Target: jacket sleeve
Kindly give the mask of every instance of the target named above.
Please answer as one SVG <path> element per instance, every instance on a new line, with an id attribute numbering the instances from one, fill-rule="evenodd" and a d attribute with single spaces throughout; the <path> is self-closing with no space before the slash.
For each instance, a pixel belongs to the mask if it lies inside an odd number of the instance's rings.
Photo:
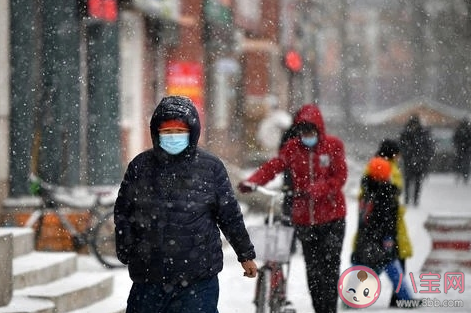
<path id="1" fill-rule="evenodd" d="M 237 201 L 225 167 L 221 161 L 215 170 L 217 205 L 215 212 L 216 219 L 219 227 L 226 238 L 234 250 L 240 262 L 255 259 L 256 256 L 253 244 L 252 244 L 244 222 L 240 207 Z"/>
<path id="2" fill-rule="evenodd" d="M 133 209 L 133 197 L 132 193 L 133 187 L 132 177 L 134 176 L 132 168 L 133 168 L 131 164 L 126 171 L 118 193 L 114 208 L 114 221 L 115 225 L 116 247 L 117 256 L 120 261 L 125 264 L 128 264 L 132 251 L 132 247 L 135 242 L 134 234 L 132 230 L 133 229 L 130 216 L 131 216 Z"/>
<path id="3" fill-rule="evenodd" d="M 398 211 L 397 226 L 397 241 L 398 251 L 400 259 L 405 260 L 413 255 L 413 250 L 408 232 L 406 223 L 405 218 L 406 208 L 400 204 Z"/>
<path id="4" fill-rule="evenodd" d="M 341 190 L 345 184 L 347 179 L 347 166 L 345 152 L 343 143 L 338 139 L 333 137 L 329 137 L 330 155 L 332 159 L 331 165 L 329 171 L 329 176 L 325 178 L 329 190 Z"/>
<path id="5" fill-rule="evenodd" d="M 248 181 L 254 183 L 258 185 L 264 185 L 273 179 L 274 179 L 277 174 L 282 172 L 286 168 L 285 163 L 281 157 L 275 157 L 261 165 L 247 180 Z"/>

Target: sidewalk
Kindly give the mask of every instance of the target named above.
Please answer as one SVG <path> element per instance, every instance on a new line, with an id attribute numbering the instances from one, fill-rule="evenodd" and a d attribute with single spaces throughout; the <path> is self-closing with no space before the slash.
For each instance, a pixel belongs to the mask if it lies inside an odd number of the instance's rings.
<path id="1" fill-rule="evenodd" d="M 431 248 L 431 240 L 424 227 L 424 223 L 429 214 L 437 212 L 441 214 L 459 214 L 463 212 L 470 215 L 471 209 L 471 185 L 457 185 L 453 176 L 444 174 L 435 174 L 428 177 L 424 184 L 422 197 L 419 206 L 409 208 L 406 217 L 414 249 L 414 255 L 407 263 L 407 274 L 413 273 L 418 290 L 424 290 L 420 286 L 420 280 L 421 268 Z M 252 304 L 256 280 L 243 277 L 243 271 L 234 253 L 230 247 L 226 245 L 224 269 L 219 275 L 220 289 L 219 313 L 241 313 L 254 312 L 256 307 Z M 288 297 L 292 302 L 298 313 L 304 313 L 313 312 L 306 284 L 304 263 L 299 247 L 298 252 L 292 257 L 288 290 Z M 463 294 L 456 290 L 450 290 L 444 294 L 443 282 L 440 283 L 440 293 L 431 294 L 421 293 L 415 293 L 415 299 L 429 298 L 433 302 L 435 298 L 440 301 L 463 300 L 464 308 L 424 307 L 417 309 L 422 312 L 459 313 L 471 312 L 471 273 L 465 273 L 465 288 Z M 352 237 L 356 230 L 357 216 L 356 205 L 354 197 L 356 193 L 354 182 L 350 182 L 346 191 L 348 203 L 347 227 L 341 266 L 342 271 L 350 267 L 350 258 Z M 378 300 L 371 307 L 362 310 L 373 312 L 399 312 L 407 309 L 388 309 L 389 298 L 392 292 L 392 287 L 383 273 L 380 277 L 382 285 L 382 291 Z M 115 270 L 115 287 L 114 296 L 117 301 L 126 301 L 131 284 L 126 269 Z M 94 271 L 104 271 L 96 261 L 90 257 L 82 256 L 79 267 Z M 261 217 L 253 214 L 246 214 L 246 224 L 256 224 L 261 223 Z M 410 277 L 404 277 L 404 282 L 410 282 Z M 356 179 L 353 175 L 352 180 Z"/>
<path id="2" fill-rule="evenodd" d="M 427 178 L 424 183 L 421 201 L 418 207 L 410 207 L 406 215 L 410 237 L 413 242 L 414 256 L 407 261 L 406 270 L 407 275 L 402 282 L 410 284 L 409 272 L 413 274 L 418 292 L 414 295 L 416 299 L 427 298 L 433 300 L 462 300 L 465 307 L 459 308 L 427 307 L 417 309 L 423 312 L 445 312 L 460 313 L 471 312 L 471 273 L 465 273 L 465 288 L 463 294 L 456 290 L 450 290 L 445 294 L 442 280 L 440 287 L 441 293 L 432 294 L 420 293 L 420 282 L 421 268 L 431 248 L 431 239 L 423 225 L 429 214 L 437 213 L 442 214 L 464 214 L 469 215 L 471 211 L 471 185 L 456 185 L 453 175 L 445 174 L 433 174 Z M 255 311 L 255 307 L 252 303 L 254 292 L 255 281 L 242 277 L 242 271 L 231 249 L 226 249 L 225 270 L 220 274 L 221 292 L 219 307 L 219 312 L 224 313 L 238 312 L 242 313 Z M 292 258 L 288 290 L 288 297 L 292 302 L 298 313 L 305 313 L 313 311 L 306 283 L 304 262 L 299 248 L 297 254 Z M 350 259 L 352 239 L 357 227 L 356 188 L 355 179 L 356 173 L 352 173 L 351 180 L 347 184 L 348 191 L 346 190 L 348 206 L 347 227 L 342 258 L 341 272 L 345 270 L 350 266 Z M 408 309 L 388 309 L 392 287 L 384 273 L 383 273 L 380 277 L 382 285 L 382 292 L 375 304 L 364 310 L 372 312 L 393 312 L 404 311 Z M 253 216 L 246 216 L 247 224 L 260 222 Z"/>

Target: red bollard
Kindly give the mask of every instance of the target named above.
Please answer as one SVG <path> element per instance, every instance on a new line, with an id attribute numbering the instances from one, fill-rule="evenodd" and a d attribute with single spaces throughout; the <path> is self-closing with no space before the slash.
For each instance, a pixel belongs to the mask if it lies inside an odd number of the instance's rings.
<path id="1" fill-rule="evenodd" d="M 432 240 L 432 248 L 422 268 L 422 272 L 434 272 L 438 273 L 443 272 L 471 272 L 471 214 L 464 213 L 459 216 L 440 215 L 438 214 L 430 215 L 424 225 L 428 231 Z"/>

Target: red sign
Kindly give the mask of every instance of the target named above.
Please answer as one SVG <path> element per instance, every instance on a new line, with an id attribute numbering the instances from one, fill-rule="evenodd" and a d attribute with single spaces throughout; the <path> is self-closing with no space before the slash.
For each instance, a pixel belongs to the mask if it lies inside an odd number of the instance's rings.
<path id="1" fill-rule="evenodd" d="M 118 17 L 118 6 L 116 0 L 88 0 L 88 15 L 92 18 L 103 20 L 109 22 L 115 22 Z"/>
<path id="2" fill-rule="evenodd" d="M 192 100 L 198 110 L 201 126 L 200 142 L 204 141 L 205 117 L 203 96 L 204 92 L 203 69 L 202 64 L 195 62 L 188 62 L 170 61 L 167 68 L 166 83 L 167 95 L 176 95 L 187 96 Z"/>

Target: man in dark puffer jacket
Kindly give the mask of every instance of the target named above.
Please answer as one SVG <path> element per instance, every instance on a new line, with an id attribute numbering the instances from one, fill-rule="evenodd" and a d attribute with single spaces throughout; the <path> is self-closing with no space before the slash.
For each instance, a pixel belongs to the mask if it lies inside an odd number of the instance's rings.
<path id="1" fill-rule="evenodd" d="M 219 289 L 217 275 L 223 268 L 223 255 L 220 234 L 221 230 L 235 251 L 244 271 L 244 276 L 256 277 L 255 252 L 247 231 L 225 167 L 220 159 L 197 147 L 200 131 L 200 123 L 197 111 L 189 97 L 170 96 L 162 99 L 153 114 L 150 124 L 153 148 L 137 155 L 128 166 L 115 204 L 116 248 L 118 257 L 128 268 L 133 283 L 128 300 L 127 313 L 162 312 L 217 312 Z"/>

